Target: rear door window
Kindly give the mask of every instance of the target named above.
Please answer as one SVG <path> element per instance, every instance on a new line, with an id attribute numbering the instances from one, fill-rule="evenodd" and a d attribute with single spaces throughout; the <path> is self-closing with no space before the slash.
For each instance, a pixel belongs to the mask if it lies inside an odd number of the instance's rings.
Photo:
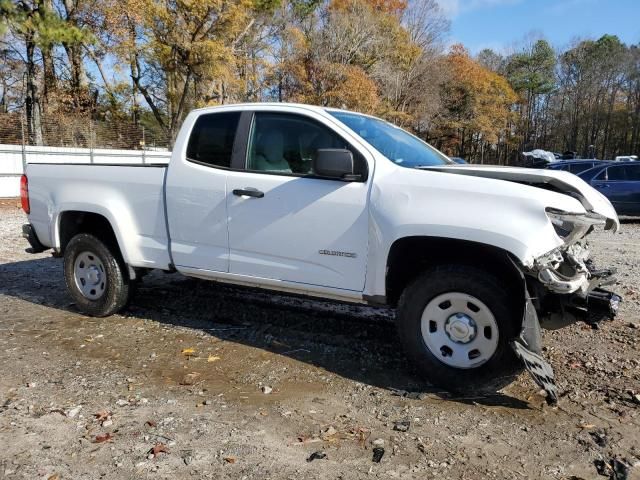
<path id="1" fill-rule="evenodd" d="M 586 163 L 582 163 L 574 164 L 569 166 L 569 171 L 572 173 L 579 173 L 593 167 L 593 165 L 594 164 L 585 162 Z"/>
<path id="2" fill-rule="evenodd" d="M 627 180 L 632 181 L 640 181 L 640 165 L 628 165 L 626 166 L 625 167 L 627 176 Z"/>
<path id="3" fill-rule="evenodd" d="M 613 167 L 608 167 L 607 172 L 607 177 L 609 181 L 623 181 L 627 180 L 627 175 L 625 166 L 611 166 Z"/>
<path id="4" fill-rule="evenodd" d="M 186 156 L 188 160 L 209 166 L 226 168 L 230 168 L 236 132 L 240 117 L 241 112 L 225 112 L 223 113 L 215 113 L 202 115 L 196 120 L 189 139 Z"/>

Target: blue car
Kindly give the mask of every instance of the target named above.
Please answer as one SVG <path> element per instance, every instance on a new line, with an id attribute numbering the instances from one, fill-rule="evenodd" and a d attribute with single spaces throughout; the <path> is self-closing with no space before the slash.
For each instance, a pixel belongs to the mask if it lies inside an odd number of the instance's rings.
<path id="1" fill-rule="evenodd" d="M 577 160 L 559 161 L 548 164 L 545 168 L 555 170 L 559 170 L 568 171 L 577 175 L 577 174 L 602 164 L 607 161 L 603 161 L 594 159 L 587 160 Z"/>
<path id="2" fill-rule="evenodd" d="M 640 162 L 609 162 L 590 169 L 577 175 L 606 196 L 611 202 L 619 215 L 640 216 Z"/>

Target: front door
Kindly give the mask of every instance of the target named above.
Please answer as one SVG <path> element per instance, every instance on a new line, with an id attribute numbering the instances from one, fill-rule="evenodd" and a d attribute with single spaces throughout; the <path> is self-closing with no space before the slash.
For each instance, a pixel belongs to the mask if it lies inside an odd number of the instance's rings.
<path id="1" fill-rule="evenodd" d="M 367 165 L 365 158 L 329 127 L 303 115 L 284 113 L 256 112 L 248 139 L 246 169 L 242 171 L 229 171 L 227 179 L 227 199 L 230 254 L 230 273 L 356 291 L 364 289 L 368 233 L 367 198 L 368 194 Z M 349 148 L 354 154 L 355 164 L 362 174 L 362 181 L 350 182 L 313 177 L 312 162 L 315 151 L 322 148 Z"/>

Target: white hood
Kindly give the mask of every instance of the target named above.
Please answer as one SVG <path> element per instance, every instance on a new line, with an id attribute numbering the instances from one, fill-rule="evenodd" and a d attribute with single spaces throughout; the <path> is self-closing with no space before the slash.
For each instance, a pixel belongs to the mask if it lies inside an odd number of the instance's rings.
<path id="1" fill-rule="evenodd" d="M 492 166 L 457 165 L 450 166 L 424 167 L 426 168 L 444 172 L 465 175 L 496 179 L 526 184 L 534 186 L 548 185 L 550 189 L 578 199 L 587 211 L 599 214 L 608 219 L 607 228 L 612 228 L 615 232 L 619 227 L 619 221 L 615 210 L 607 198 L 574 174 L 564 171 L 514 167 Z"/>

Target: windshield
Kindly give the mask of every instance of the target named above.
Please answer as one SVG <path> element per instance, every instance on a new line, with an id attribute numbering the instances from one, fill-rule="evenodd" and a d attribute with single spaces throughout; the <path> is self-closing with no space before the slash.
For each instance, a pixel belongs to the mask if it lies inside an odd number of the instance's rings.
<path id="1" fill-rule="evenodd" d="M 339 111 L 328 110 L 329 113 L 343 123 L 375 148 L 386 157 L 398 165 L 410 168 L 441 165 L 454 163 L 446 156 L 428 144 L 398 127 L 382 120 L 358 114 Z"/>

